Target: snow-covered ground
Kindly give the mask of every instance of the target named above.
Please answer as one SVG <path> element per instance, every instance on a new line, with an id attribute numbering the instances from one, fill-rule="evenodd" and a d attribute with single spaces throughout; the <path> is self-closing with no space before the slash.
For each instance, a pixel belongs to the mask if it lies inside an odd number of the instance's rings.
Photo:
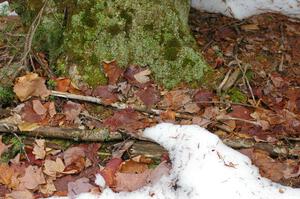
<path id="1" fill-rule="evenodd" d="M 249 158 L 223 144 L 219 138 L 205 129 L 194 125 L 189 125 L 183 126 L 164 123 L 145 130 L 144 136 L 154 140 L 163 146 L 168 150 L 173 166 L 170 176 L 165 176 L 154 185 L 150 185 L 136 191 L 127 193 L 123 192 L 119 193 L 113 193 L 110 189 L 106 188 L 100 196 L 89 194 L 82 194 L 77 199 L 167 199 L 208 199 L 212 198 L 233 199 L 299 199 L 300 193 L 300 189 L 295 189 L 280 185 L 260 176 L 257 168 L 251 164 Z M 176 184 L 176 189 L 173 188 Z"/>
<path id="2" fill-rule="evenodd" d="M 255 15 L 268 12 L 275 12 L 283 14 L 291 17 L 295 17 L 300 18 L 300 0 L 191 0 L 191 6 L 197 9 L 210 12 L 221 13 L 225 15 L 239 19 L 246 18 Z"/>
<path id="3" fill-rule="evenodd" d="M 255 15 L 267 12 L 275 12 L 283 14 L 292 17 L 300 18 L 300 0 L 191 0 L 191 6 L 199 10 L 210 12 L 221 13 L 225 15 L 239 19 L 246 18 Z M 13 12 L 11 13 L 3 9 L 7 8 L 8 3 L 7 1 L 0 4 L 0 13 L 4 12 L 11 15 L 17 14 Z"/>

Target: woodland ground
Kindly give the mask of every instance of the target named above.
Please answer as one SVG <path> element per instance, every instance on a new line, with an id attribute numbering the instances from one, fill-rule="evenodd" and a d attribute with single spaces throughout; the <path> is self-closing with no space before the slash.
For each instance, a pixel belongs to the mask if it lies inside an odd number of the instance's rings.
<path id="1" fill-rule="evenodd" d="M 192 10 L 190 17 L 190 25 L 206 61 L 214 68 L 213 73 L 209 74 L 202 85 L 181 85 L 171 91 L 165 90 L 151 79 L 151 72 L 147 69 L 137 66 L 123 70 L 114 62 L 104 64 L 103 68 L 109 80 L 109 85 L 92 88 L 76 88 L 68 77 L 50 76 L 52 70 L 47 61 L 47 54 L 32 51 L 27 67 L 20 70 L 26 33 L 21 28 L 18 17 L 0 17 L 1 38 L 0 43 L 0 67 L 1 71 L 0 98 L 1 102 L 0 117 L 0 130 L 3 134 L 0 144 L 1 163 L 0 168 L 0 196 L 9 196 L 13 198 L 24 198 L 73 195 L 82 192 L 100 192 L 94 182 L 96 173 L 102 174 L 108 186 L 117 191 L 132 191 L 148 183 L 145 177 L 141 182 L 141 176 L 153 171 L 160 162 L 168 162 L 168 156 L 165 150 L 157 145 L 141 138 L 139 133 L 145 128 L 161 122 L 169 122 L 177 124 L 196 124 L 206 128 L 220 137 L 224 143 L 246 154 L 260 170 L 261 175 L 279 183 L 295 187 L 300 187 L 300 61 L 300 21 L 275 14 L 264 14 L 240 21 L 216 14 L 202 13 Z M 124 185 L 125 174 L 140 174 L 130 178 L 131 184 Z M 13 77 L 17 70 L 19 78 L 9 82 L 2 82 L 9 77 Z M 11 82 L 14 92 L 8 86 Z M 103 105 L 95 105 L 95 101 Z M 64 137 L 69 139 L 58 139 Z"/>

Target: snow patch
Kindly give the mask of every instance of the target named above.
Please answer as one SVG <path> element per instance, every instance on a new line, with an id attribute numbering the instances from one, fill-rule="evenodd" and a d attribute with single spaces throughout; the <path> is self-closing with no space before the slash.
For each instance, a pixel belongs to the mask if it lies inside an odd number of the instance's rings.
<path id="1" fill-rule="evenodd" d="M 227 16 L 234 17 L 232 18 L 243 19 L 255 15 L 268 12 L 272 12 L 279 13 L 292 17 L 300 18 L 300 0 L 191 0 L 191 6 L 196 9 L 209 12 L 217 13 L 221 13 Z"/>
<path id="2" fill-rule="evenodd" d="M 252 165 L 249 158 L 225 145 L 218 137 L 205 129 L 195 125 L 189 125 L 183 126 L 163 123 L 144 131 L 144 136 L 154 140 L 160 144 L 168 150 L 173 166 L 170 176 L 163 176 L 156 184 L 147 186 L 139 190 L 128 193 L 123 192 L 119 193 L 115 193 L 108 188 L 104 189 L 102 194 L 98 196 L 90 194 L 81 194 L 77 199 L 88 199 L 92 198 L 99 199 L 138 199 L 142 198 L 149 199 L 208 199 L 212 198 L 233 199 L 298 199 L 300 195 L 300 189 L 295 189 L 278 184 L 260 176 L 257 168 Z"/>

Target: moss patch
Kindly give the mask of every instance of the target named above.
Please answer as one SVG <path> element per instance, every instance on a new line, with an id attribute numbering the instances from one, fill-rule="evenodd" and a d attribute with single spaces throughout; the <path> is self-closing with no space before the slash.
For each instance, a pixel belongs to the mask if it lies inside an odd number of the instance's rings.
<path id="1" fill-rule="evenodd" d="M 106 60 L 116 60 L 120 66 L 125 67 L 132 64 L 148 67 L 152 70 L 155 79 L 166 87 L 171 88 L 182 82 L 188 83 L 199 82 L 208 67 L 203 60 L 198 51 L 193 37 L 191 36 L 187 21 L 189 12 L 189 0 L 166 0 L 162 1 L 152 0 L 80 0 L 69 0 L 61 1 L 51 0 L 48 6 L 52 8 L 51 12 L 47 13 L 42 22 L 40 29 L 35 38 L 36 46 L 42 45 L 42 50 L 47 51 L 51 60 L 55 60 L 60 57 L 59 61 L 63 60 L 65 67 L 73 64 L 77 64 L 84 81 L 92 85 L 102 84 L 106 83 L 105 78 L 101 70 L 102 62 Z M 35 0 L 29 0 L 27 9 L 31 11 L 35 9 L 30 4 Z M 25 10 L 26 16 L 30 16 L 30 12 Z"/>

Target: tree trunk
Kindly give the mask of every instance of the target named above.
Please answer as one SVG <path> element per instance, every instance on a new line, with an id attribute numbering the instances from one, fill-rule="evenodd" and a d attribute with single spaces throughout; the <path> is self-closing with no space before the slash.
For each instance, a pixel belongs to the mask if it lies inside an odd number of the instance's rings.
<path id="1" fill-rule="evenodd" d="M 89 0 L 47 0 L 43 2 L 36 0 L 27 0 L 24 7 L 24 0 L 17 0 L 17 11 L 23 19 L 25 25 L 29 26 L 45 2 L 47 2 L 45 11 L 38 29 L 35 34 L 33 44 L 35 48 L 40 51 L 47 52 L 51 64 L 58 75 L 67 75 L 70 67 L 75 65 L 79 72 L 82 80 L 92 86 L 107 83 L 101 69 L 103 61 L 107 61 L 116 60 L 120 67 L 125 67 L 132 65 L 137 65 L 150 68 L 156 81 L 168 88 L 172 88 L 180 83 L 194 83 L 200 82 L 203 75 L 209 69 L 199 53 L 194 39 L 191 34 L 188 26 L 189 0 Z"/>

